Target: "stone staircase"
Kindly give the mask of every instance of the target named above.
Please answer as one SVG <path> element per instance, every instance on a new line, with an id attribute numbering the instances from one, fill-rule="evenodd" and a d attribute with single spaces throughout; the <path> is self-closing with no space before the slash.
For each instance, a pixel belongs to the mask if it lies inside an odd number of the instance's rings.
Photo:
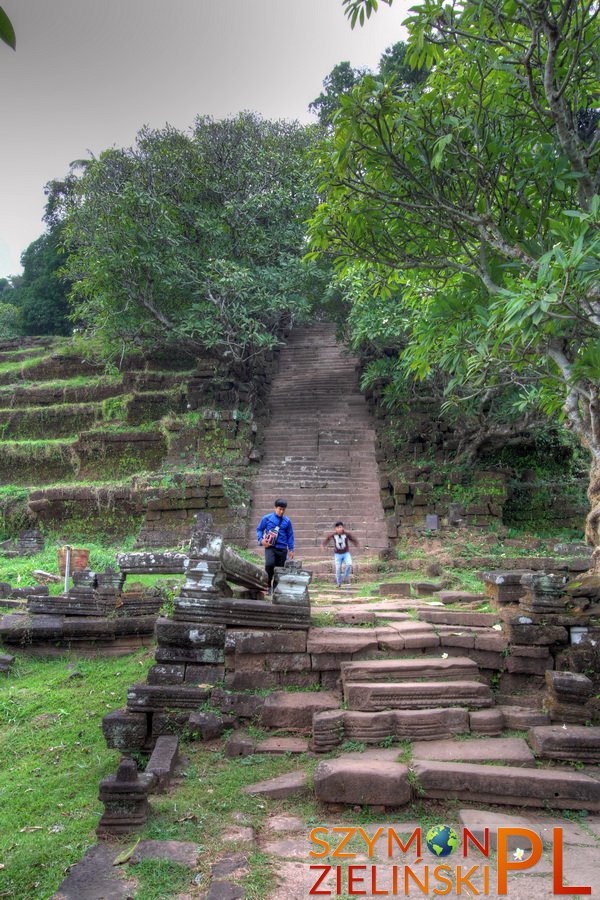
<path id="1" fill-rule="evenodd" d="M 253 485 L 251 523 L 248 538 L 248 548 L 257 549 L 254 530 L 262 515 L 272 510 L 274 499 L 280 495 L 288 500 L 288 513 L 294 525 L 297 555 L 305 559 L 317 557 L 320 542 L 338 518 L 343 520 L 348 530 L 353 531 L 360 543 L 360 553 L 372 555 L 387 546 L 386 526 L 379 491 L 379 476 L 375 453 L 375 434 L 365 400 L 359 389 L 356 358 L 346 353 L 335 339 L 335 325 L 321 324 L 313 327 L 294 330 L 280 356 L 280 370 L 273 383 L 269 401 L 271 419 L 266 432 L 260 469 Z"/>

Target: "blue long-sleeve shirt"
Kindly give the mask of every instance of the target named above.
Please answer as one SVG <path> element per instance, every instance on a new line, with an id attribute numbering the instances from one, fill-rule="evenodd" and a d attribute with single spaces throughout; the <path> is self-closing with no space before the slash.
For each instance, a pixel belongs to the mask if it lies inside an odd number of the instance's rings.
<path id="1" fill-rule="evenodd" d="M 294 550 L 294 538 L 293 527 L 290 518 L 284 515 L 281 519 L 275 512 L 263 516 L 256 530 L 257 540 L 260 544 L 266 532 L 280 525 L 278 536 L 275 547 L 279 549 L 283 549 Z"/>

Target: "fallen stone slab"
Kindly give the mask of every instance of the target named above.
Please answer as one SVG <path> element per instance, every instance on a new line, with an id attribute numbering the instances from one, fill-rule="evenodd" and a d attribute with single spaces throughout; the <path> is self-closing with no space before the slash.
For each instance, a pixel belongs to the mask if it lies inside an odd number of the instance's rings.
<path id="1" fill-rule="evenodd" d="M 115 867 L 113 863 L 120 851 L 120 847 L 107 843 L 100 843 L 90 848 L 79 862 L 72 867 L 56 893 L 52 895 L 51 900 L 118 900 L 126 900 L 136 894 L 137 882 L 133 877 L 125 877 L 133 873 L 124 872 L 122 867 Z"/>
<path id="2" fill-rule="evenodd" d="M 248 735 L 242 732 L 234 732 L 227 740 L 225 747 L 225 756 L 228 758 L 245 757 L 253 754 L 255 749 L 255 740 Z"/>
<path id="3" fill-rule="evenodd" d="M 378 592 L 380 596 L 389 597 L 396 597 L 407 598 L 411 597 L 411 584 L 408 582 L 390 582 L 390 583 L 379 584 Z"/>
<path id="4" fill-rule="evenodd" d="M 535 759 L 526 741 L 520 738 L 494 738 L 460 741 L 451 740 L 418 742 L 414 742 L 412 746 L 413 759 L 482 763 L 495 762 L 513 766 L 530 767 L 535 767 Z"/>
<path id="5" fill-rule="evenodd" d="M 474 593 L 458 590 L 444 590 L 437 594 L 436 598 L 446 605 L 457 604 L 481 604 L 489 601 L 489 596 L 485 594 Z"/>
<path id="6" fill-rule="evenodd" d="M 276 814 L 269 817 L 266 822 L 266 830 L 276 833 L 285 833 L 304 832 L 306 827 L 304 820 L 296 816 L 281 814 Z"/>
<path id="7" fill-rule="evenodd" d="M 308 792 L 308 779 L 307 774 L 303 771 L 289 773 L 264 781 L 243 788 L 243 793 L 254 795 L 259 795 L 275 799 L 284 799 L 291 796 L 299 794 L 304 794 Z"/>
<path id="8" fill-rule="evenodd" d="M 102 730 L 109 749 L 116 749 L 123 753 L 129 754 L 139 750 L 145 745 L 148 735 L 148 719 L 145 713 L 130 712 L 126 709 L 117 709 L 104 716 L 102 722 Z"/>
<path id="9" fill-rule="evenodd" d="M 434 707 L 454 707 L 459 706 L 476 709 L 490 707 L 495 703 L 491 690 L 487 685 L 467 680 L 459 681 L 436 681 L 383 683 L 371 682 L 347 682 L 344 687 L 344 693 L 349 709 L 363 711 L 375 711 L 387 709 L 422 709 Z"/>
<path id="10" fill-rule="evenodd" d="M 410 802 L 412 795 L 408 768 L 405 764 L 370 759 L 364 760 L 342 758 L 320 762 L 315 772 L 314 781 L 316 798 L 322 802 L 368 805 L 402 806 Z"/>
<path id="11" fill-rule="evenodd" d="M 128 689 L 127 698 L 127 708 L 131 711 L 142 711 L 161 710 L 165 708 L 182 709 L 196 709 L 210 699 L 210 690 L 190 686 L 176 685 L 160 685 L 139 683 L 133 685 Z"/>
<path id="12" fill-rule="evenodd" d="M 310 624 L 310 606 L 301 604 L 277 605 L 261 600 L 246 600 L 217 597 L 205 597 L 191 596 L 189 591 L 184 595 L 182 588 L 182 594 L 175 599 L 173 618 L 179 622 L 192 622 L 202 624 L 219 624 L 234 628 L 254 628 L 263 629 L 268 628 L 293 630 L 298 629 L 307 630 Z"/>
<path id="13" fill-rule="evenodd" d="M 232 856 L 223 857 L 215 862 L 211 867 L 211 878 L 219 879 L 232 874 L 238 875 L 248 870 L 248 858 L 242 854 L 236 854 Z"/>
<path id="14" fill-rule="evenodd" d="M 295 737 L 272 737 L 260 742 L 256 744 L 255 753 L 260 754 L 260 753 L 271 754 L 299 754 L 307 752 L 309 748 L 307 740 Z"/>
<path id="15" fill-rule="evenodd" d="M 339 696 L 332 692 L 287 692 L 279 691 L 271 694 L 266 698 L 260 714 L 260 721 L 263 726 L 307 733 L 311 732 L 313 715 L 324 710 L 339 708 Z"/>
<path id="16" fill-rule="evenodd" d="M 600 764 L 600 727 L 593 727 L 573 725 L 562 726 L 558 725 L 533 726 L 529 731 L 528 740 L 537 757 L 546 759 L 571 760 L 592 764 Z"/>
<path id="17" fill-rule="evenodd" d="M 438 679 L 457 680 L 462 679 L 475 681 L 478 677 L 479 671 L 476 663 L 466 657 L 457 657 L 442 659 L 429 657 L 420 659 L 415 658 L 403 659 L 357 661 L 341 662 L 341 671 L 343 682 L 379 682 L 424 679 L 429 681 Z"/>
<path id="18" fill-rule="evenodd" d="M 9 654 L 4 654 L 0 653 L 0 674 L 8 674 L 14 662 L 15 657 Z"/>
<path id="19" fill-rule="evenodd" d="M 128 575 L 135 574 L 184 574 L 189 564 L 189 558 L 188 554 L 177 552 L 170 552 L 148 551 L 146 552 L 131 552 L 117 554 L 117 564 L 121 572 Z"/>
<path id="20" fill-rule="evenodd" d="M 412 767 L 420 785 L 424 797 L 434 799 L 453 799 L 470 800 L 475 803 L 489 803 L 527 807 L 543 807 L 548 805 L 556 809 L 587 809 L 591 811 L 600 811 L 600 782 L 580 773 L 562 771 L 486 765 L 418 760 Z"/>
<path id="21" fill-rule="evenodd" d="M 136 847 L 129 861 L 133 866 L 145 859 L 165 859 L 190 868 L 196 868 L 198 857 L 201 850 L 197 843 L 187 841 L 165 840 L 142 840 Z M 119 852 L 115 848 L 115 855 Z"/>
<path id="22" fill-rule="evenodd" d="M 208 741 L 221 737 L 226 727 L 232 727 L 235 720 L 231 717 L 223 717 L 212 712 L 208 711 L 195 711 L 190 714 L 187 725 L 187 728 L 191 736 L 198 737 L 203 741 Z"/>
<path id="23" fill-rule="evenodd" d="M 216 880 L 211 882 L 209 889 L 206 895 L 206 900 L 243 900 L 246 895 L 244 890 L 241 886 L 226 880 Z"/>
<path id="24" fill-rule="evenodd" d="M 162 735 L 156 739 L 155 746 L 146 767 L 146 773 L 156 775 L 156 782 L 152 792 L 163 793 L 168 789 L 170 781 L 174 773 L 178 761 L 179 739 L 176 735 Z"/>

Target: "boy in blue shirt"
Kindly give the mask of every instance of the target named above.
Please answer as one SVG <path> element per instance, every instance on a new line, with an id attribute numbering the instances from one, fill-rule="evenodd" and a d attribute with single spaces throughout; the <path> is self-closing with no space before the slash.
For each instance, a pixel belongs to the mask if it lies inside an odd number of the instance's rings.
<path id="1" fill-rule="evenodd" d="M 272 593 L 272 585 L 275 567 L 284 567 L 289 552 L 289 559 L 294 559 L 294 535 L 291 520 L 284 514 L 288 503 L 283 499 L 279 498 L 274 501 L 274 511 L 264 516 L 261 520 L 256 530 L 258 545 L 265 547 L 265 568 L 268 578 L 268 594 Z"/>

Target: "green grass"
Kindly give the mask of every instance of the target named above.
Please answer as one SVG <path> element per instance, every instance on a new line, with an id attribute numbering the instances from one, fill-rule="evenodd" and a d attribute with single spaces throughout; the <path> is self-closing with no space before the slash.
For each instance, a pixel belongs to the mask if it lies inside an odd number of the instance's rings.
<path id="1" fill-rule="evenodd" d="M 0 375 L 14 372 L 17 375 L 36 365 L 46 359 L 50 359 L 51 355 L 51 351 L 45 348 L 26 360 L 10 361 L 0 362 Z"/>
<path id="2" fill-rule="evenodd" d="M 190 884 L 192 873 L 188 867 L 168 860 L 160 859 L 145 859 L 131 867 L 127 874 L 133 874 L 138 880 L 139 886 L 135 894 L 136 900 L 169 900 L 179 893 L 183 893 L 186 887 Z"/>
<path id="3" fill-rule="evenodd" d="M 46 900 L 59 886 L 68 867 L 78 861 L 96 840 L 95 832 L 103 807 L 97 798 L 100 780 L 116 770 L 118 753 L 107 750 L 99 725 L 104 714 L 124 705 L 128 686 L 144 679 L 153 659 L 153 651 L 141 651 L 123 658 L 103 660 L 32 659 L 18 656 L 10 676 L 0 682 L 0 758 L 2 762 L 0 801 L 0 895 L 16 900 Z M 153 796 L 151 816 L 140 838 L 193 841 L 200 847 L 199 868 L 206 886 L 211 865 L 219 855 L 230 854 L 234 848 L 221 839 L 223 828 L 243 822 L 260 830 L 270 811 L 294 811 L 294 801 L 270 801 L 241 793 L 243 786 L 301 768 L 312 774 L 317 761 L 304 756 L 257 756 L 228 760 L 221 751 L 193 743 L 182 747 L 187 761 L 182 782 L 170 794 Z M 135 896 L 146 900 L 173 897 L 190 882 L 193 872 L 161 862 L 145 861 L 122 873 L 136 877 L 140 886 Z M 256 899 L 265 897 L 265 886 L 271 883 L 271 863 L 262 853 L 249 853 L 250 871 L 247 881 L 247 897 Z M 318 817 L 315 803 L 306 797 L 302 802 L 308 816 Z M 115 849 L 115 856 L 137 840 L 128 835 Z M 68 677 L 76 670 L 82 677 Z"/>
<path id="4" fill-rule="evenodd" d="M 105 660 L 37 660 L 18 657 L 9 678 L 0 682 L 0 758 L 2 762 L 2 778 L 0 782 L 0 859 L 5 867 L 0 874 L 0 895 L 17 900 L 41 900 L 50 896 L 62 881 L 66 868 L 79 860 L 88 847 L 95 843 L 95 830 L 102 807 L 97 798 L 99 781 L 115 770 L 119 754 L 107 749 L 99 725 L 104 714 L 123 705 L 128 684 L 144 678 L 152 659 L 147 650 L 124 658 Z M 69 678 L 75 668 L 83 677 Z"/>
<path id="5" fill-rule="evenodd" d="M 32 573 L 39 569 L 54 574 L 58 574 L 57 549 L 65 543 L 55 535 L 46 535 L 46 545 L 43 551 L 32 556 L 6 558 L 0 553 L 0 581 L 7 581 L 15 587 L 24 587 L 37 583 Z M 116 568 L 116 558 L 117 552 L 123 552 L 133 548 L 134 536 L 126 540 L 120 540 L 117 545 L 107 546 L 96 539 L 90 541 L 84 538 L 78 540 L 76 546 L 90 549 L 89 567 L 94 571 L 102 571 L 109 567 Z M 60 593 L 63 587 L 62 583 L 49 586 L 52 594 Z M 130 581 L 141 581 L 145 583 L 154 583 L 145 580 L 146 576 L 129 576 Z"/>

